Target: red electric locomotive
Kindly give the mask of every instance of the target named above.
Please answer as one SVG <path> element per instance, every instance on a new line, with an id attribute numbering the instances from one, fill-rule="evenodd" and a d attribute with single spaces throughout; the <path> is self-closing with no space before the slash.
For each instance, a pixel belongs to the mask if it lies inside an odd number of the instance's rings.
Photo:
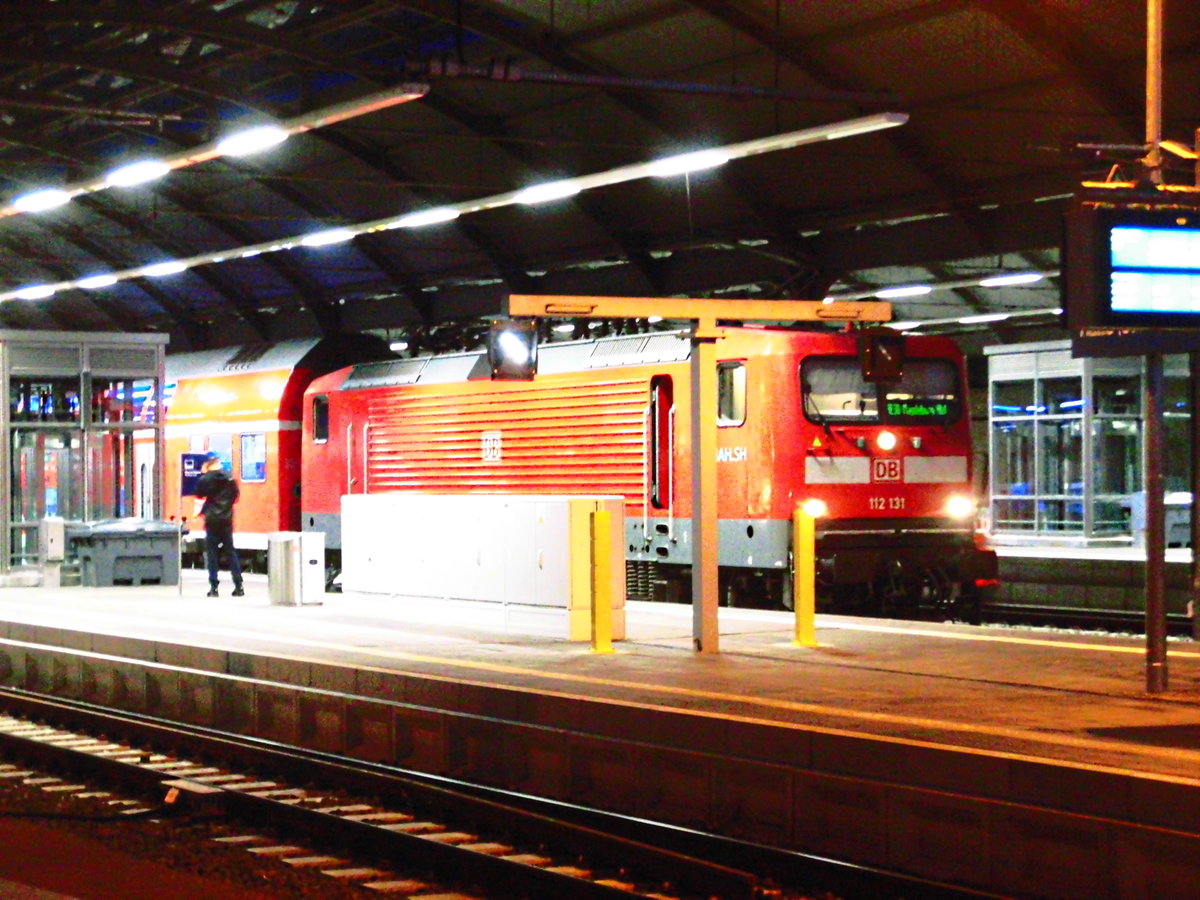
<path id="1" fill-rule="evenodd" d="M 995 555 L 977 545 L 963 356 L 949 339 L 905 336 L 903 372 L 897 381 L 878 383 L 864 380 L 857 334 L 746 327 L 728 329 L 717 345 L 718 404 L 719 564 L 723 604 L 790 606 L 791 522 L 797 503 L 817 497 L 828 509 L 817 525 L 819 596 L 832 610 L 911 615 L 930 609 L 967 616 L 977 612 L 980 592 L 995 576 Z M 306 392 L 303 414 L 302 528 L 324 531 L 328 549 L 340 549 L 340 500 L 343 494 L 396 491 L 622 495 L 626 502 L 627 583 L 630 599 L 686 599 L 690 591 L 691 471 L 689 341 L 684 333 L 665 332 L 543 345 L 539 351 L 538 376 L 531 381 L 493 381 L 484 351 L 356 365 L 313 380 Z"/>

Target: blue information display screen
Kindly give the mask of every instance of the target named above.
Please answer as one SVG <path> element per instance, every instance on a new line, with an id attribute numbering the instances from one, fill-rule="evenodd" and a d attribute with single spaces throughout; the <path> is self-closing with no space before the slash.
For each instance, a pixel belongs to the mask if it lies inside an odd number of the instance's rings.
<path id="1" fill-rule="evenodd" d="M 1113 312 L 1200 315 L 1200 227 L 1163 227 L 1130 224 L 1113 226 L 1109 230 L 1110 262 L 1110 308 Z"/>

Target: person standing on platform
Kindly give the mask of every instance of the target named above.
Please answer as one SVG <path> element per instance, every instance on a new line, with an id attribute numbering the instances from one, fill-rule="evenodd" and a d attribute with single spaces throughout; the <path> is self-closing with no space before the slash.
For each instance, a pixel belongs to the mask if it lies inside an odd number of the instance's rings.
<path id="1" fill-rule="evenodd" d="M 205 517 L 206 546 L 205 551 L 210 587 L 207 597 L 218 597 L 218 577 L 221 548 L 225 550 L 229 559 L 229 568 L 234 585 L 233 596 L 239 597 L 244 595 L 240 564 L 233 540 L 233 519 L 234 507 L 240 495 L 240 490 L 235 480 L 224 469 L 217 454 L 209 451 L 201 468 L 201 474 L 196 483 L 195 495 L 205 500 L 199 513 Z"/>

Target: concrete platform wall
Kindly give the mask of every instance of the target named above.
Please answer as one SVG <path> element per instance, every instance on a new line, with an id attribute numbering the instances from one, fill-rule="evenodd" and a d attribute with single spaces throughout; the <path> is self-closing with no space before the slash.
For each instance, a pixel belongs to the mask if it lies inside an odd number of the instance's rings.
<path id="1" fill-rule="evenodd" d="M 132 639 L 104 637 L 44 627 L 11 625 L 0 645 L 0 683 L 432 773 L 440 774 L 656 819 L 1015 895 L 1045 896 L 1045 885 L 1055 884 L 1061 897 L 1192 897 L 1200 876 L 1200 782 L 1150 777 L 800 726 L 740 722 L 713 715 L 639 707 L 611 701 L 582 702 L 524 690 Z"/>

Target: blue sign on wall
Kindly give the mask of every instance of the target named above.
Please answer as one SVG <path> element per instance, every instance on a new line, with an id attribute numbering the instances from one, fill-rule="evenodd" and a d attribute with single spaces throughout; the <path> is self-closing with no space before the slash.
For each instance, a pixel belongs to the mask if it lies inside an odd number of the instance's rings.
<path id="1" fill-rule="evenodd" d="M 181 496 L 195 496 L 195 486 L 201 474 L 201 470 L 204 463 L 206 454 L 200 453 L 182 453 L 181 458 Z"/>

